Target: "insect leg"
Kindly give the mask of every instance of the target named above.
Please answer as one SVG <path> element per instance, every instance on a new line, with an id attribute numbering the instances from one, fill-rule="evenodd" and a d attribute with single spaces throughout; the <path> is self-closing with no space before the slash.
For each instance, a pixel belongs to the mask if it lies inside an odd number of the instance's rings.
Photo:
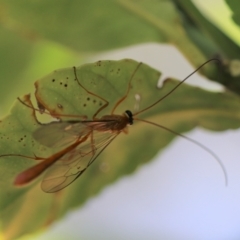
<path id="1" fill-rule="evenodd" d="M 94 120 L 99 112 L 100 112 L 109 105 L 109 102 L 105 99 L 100 96 L 99 96 L 85 88 L 80 82 L 77 76 L 76 68 L 75 66 L 73 67 L 75 78 L 75 79 L 78 83 L 87 93 L 99 98 L 105 102 L 105 104 L 99 108 L 95 114 L 94 113 L 93 118 Z"/>
<path id="2" fill-rule="evenodd" d="M 127 90 L 124 96 L 119 99 L 113 108 L 111 112 L 111 114 L 114 114 L 114 112 L 119 105 L 126 99 L 130 90 L 131 86 L 132 79 L 133 79 L 136 73 L 142 64 L 142 62 L 140 62 L 135 69 L 130 78 L 128 84 Z"/>
<path id="3" fill-rule="evenodd" d="M 85 120 L 87 119 L 87 116 L 83 115 L 79 115 L 63 114 L 59 115 L 61 114 L 54 114 L 47 112 L 46 113 L 44 109 L 44 112 L 41 108 L 39 109 L 35 108 L 32 103 L 30 99 L 30 95 L 29 94 L 24 96 L 24 100 L 23 100 L 18 97 L 17 99 L 24 105 L 29 108 L 33 109 L 33 110 L 41 113 L 42 114 L 44 113 L 51 116 L 56 117 L 56 118 L 61 116 L 62 118 L 63 116 L 66 117 L 81 118 Z M 42 106 L 44 106 L 39 103 L 38 104 Z"/>

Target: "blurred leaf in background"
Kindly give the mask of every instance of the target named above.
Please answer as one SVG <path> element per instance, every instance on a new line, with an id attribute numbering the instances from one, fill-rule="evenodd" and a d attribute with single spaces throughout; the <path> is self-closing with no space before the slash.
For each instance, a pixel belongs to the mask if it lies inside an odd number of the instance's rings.
<path id="1" fill-rule="evenodd" d="M 208 59 L 219 55 L 224 65 L 224 74 L 221 79 L 217 78 L 217 69 L 213 66 L 204 69 L 206 76 L 212 77 L 214 81 L 220 81 L 227 87 L 236 92 L 239 90 L 239 77 L 232 77 L 228 67 L 232 60 L 238 58 L 240 51 L 238 45 L 202 15 L 200 11 L 189 1 L 182 1 L 174 0 L 170 1 L 150 0 L 133 1 L 123 0 L 113 1 L 109 0 L 101 1 L 96 0 L 84 1 L 52 1 L 8 1 L 0 0 L 1 39 L 2 59 L 1 66 L 4 70 L 0 79 L 8 79 L 9 84 L 11 80 L 23 87 L 24 81 L 29 81 L 29 77 L 35 77 L 31 80 L 47 73 L 55 68 L 70 66 L 76 61 L 76 57 L 83 59 L 86 55 L 101 51 L 147 42 L 170 43 L 175 45 L 196 68 Z M 11 90 L 5 82 L 0 89 Z"/>

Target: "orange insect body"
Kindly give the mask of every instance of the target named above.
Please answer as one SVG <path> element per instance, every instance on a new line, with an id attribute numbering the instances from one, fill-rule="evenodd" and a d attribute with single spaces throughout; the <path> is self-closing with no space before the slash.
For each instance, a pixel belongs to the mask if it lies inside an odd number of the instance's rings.
<path id="1" fill-rule="evenodd" d="M 55 192 L 64 188 L 70 184 L 82 174 L 111 142 L 122 132 L 127 133 L 127 126 L 132 125 L 134 120 L 141 121 L 166 130 L 176 135 L 180 136 L 197 145 L 213 156 L 218 162 L 223 170 L 226 179 L 226 172 L 220 160 L 210 149 L 198 142 L 163 126 L 149 121 L 136 118 L 137 115 L 149 109 L 157 104 L 169 95 L 187 79 L 194 73 L 200 69 L 206 62 L 174 87 L 170 92 L 151 105 L 133 114 L 130 110 L 126 110 L 123 115 L 117 115 L 113 113 L 119 104 L 124 101 L 130 91 L 132 79 L 142 63 L 139 63 L 133 73 L 129 81 L 127 91 L 125 95 L 117 101 L 110 115 L 105 115 L 100 118 L 96 117 L 98 113 L 102 111 L 109 103 L 104 99 L 87 90 L 78 80 L 76 72 L 76 68 L 74 68 L 75 79 L 82 88 L 89 94 L 96 96 L 106 103 L 99 108 L 93 116 L 93 120 L 74 121 L 62 122 L 53 122 L 42 126 L 33 133 L 33 137 L 41 144 L 51 147 L 55 144 L 55 137 L 57 137 L 57 144 L 61 143 L 63 146 L 68 145 L 66 147 L 47 158 L 32 157 L 14 154 L 2 155 L 0 156 L 19 156 L 42 161 L 19 174 L 15 179 L 14 184 L 18 186 L 23 185 L 30 182 L 36 178 L 42 173 L 47 170 L 46 174 L 42 182 L 42 189 L 46 192 Z M 40 112 L 44 112 L 44 104 L 39 102 L 41 109 L 34 109 Z M 28 107 L 34 108 L 19 100 Z M 53 138 L 50 137 L 52 132 Z"/>
<path id="2" fill-rule="evenodd" d="M 44 160 L 41 158 L 39 158 L 39 160 L 43 160 L 42 162 L 24 171 L 18 175 L 15 179 L 14 183 L 16 186 L 20 186 L 26 184 L 31 181 L 35 178 L 37 177 L 49 167 L 56 162 L 59 158 L 63 157 L 66 153 L 67 152 L 71 151 L 84 141 L 85 141 L 88 136 L 89 135 L 87 135 L 75 142 L 71 145 L 47 158 Z"/>
<path id="3" fill-rule="evenodd" d="M 132 113 L 128 109 L 124 115 L 115 115 L 117 114 L 103 116 L 99 119 L 95 119 L 94 121 L 81 121 L 81 124 L 83 124 L 85 129 L 84 132 L 85 135 L 80 135 L 78 139 L 72 144 L 58 152 L 49 157 L 45 159 L 36 157 L 35 160 L 43 160 L 39 164 L 35 165 L 28 169 L 20 173 L 15 179 L 14 184 L 17 186 L 21 186 L 26 184 L 30 182 L 37 177 L 46 170 L 57 161 L 63 157 L 68 153 L 74 152 L 77 147 L 85 142 L 90 138 L 92 149 L 88 152 L 82 155 L 82 158 L 86 157 L 90 157 L 95 155 L 94 149 L 94 145 L 92 137 L 94 132 L 100 132 L 110 133 L 111 138 L 106 140 L 110 140 L 108 144 L 121 132 L 127 133 L 127 124 L 132 125 L 133 123 Z M 64 183 L 66 184 L 67 174 L 66 177 L 58 177 L 57 188 L 55 184 L 49 184 L 46 182 L 54 182 L 50 177 L 50 180 L 43 180 L 42 188 L 46 192 L 54 192 L 66 187 Z M 88 162 L 88 164 L 85 168 L 77 167 L 76 173 L 71 176 L 76 174 L 76 178 L 80 176 L 87 168 L 91 164 L 93 160 Z M 65 131 L 70 131 L 74 123 L 71 122 L 65 129 Z M 82 153 L 77 152 L 77 156 Z M 76 121 L 76 124 L 79 124 L 79 121 Z M 69 157 L 73 157 L 70 154 Z M 69 160 L 65 160 L 66 163 Z M 74 178 L 71 182 L 75 180 Z M 58 186 L 61 186 L 60 189 Z"/>

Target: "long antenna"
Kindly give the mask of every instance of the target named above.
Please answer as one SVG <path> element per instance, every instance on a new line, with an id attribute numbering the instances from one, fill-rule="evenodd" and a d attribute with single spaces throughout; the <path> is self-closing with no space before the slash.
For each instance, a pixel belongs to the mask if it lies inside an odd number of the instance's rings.
<path id="1" fill-rule="evenodd" d="M 182 84 L 190 77 L 198 71 L 204 66 L 210 62 L 213 61 L 218 61 L 218 62 L 221 60 L 217 59 L 211 59 L 207 61 L 201 65 L 195 70 L 186 77 L 180 82 L 171 90 L 165 95 L 154 103 L 144 109 L 133 114 L 133 116 L 135 116 L 151 108 L 160 102 L 164 99 L 166 98 L 173 92 Z"/>
<path id="2" fill-rule="evenodd" d="M 183 138 L 193 143 L 207 152 L 217 161 L 221 168 L 223 172 L 225 178 L 225 182 L 226 186 L 228 185 L 228 181 L 227 172 L 222 162 L 218 156 L 210 149 L 204 145 L 197 141 L 193 139 L 181 134 L 170 129 L 162 125 L 146 120 L 135 118 L 133 119 L 135 120 L 147 123 L 152 125 L 155 126 L 159 127 L 165 130 Z"/>

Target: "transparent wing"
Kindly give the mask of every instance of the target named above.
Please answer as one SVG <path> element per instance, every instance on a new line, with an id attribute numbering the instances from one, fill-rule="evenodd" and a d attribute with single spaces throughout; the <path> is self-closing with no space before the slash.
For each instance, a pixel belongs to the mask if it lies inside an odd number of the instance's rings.
<path id="1" fill-rule="evenodd" d="M 79 136 L 84 135 L 88 132 L 89 132 L 89 128 L 87 128 L 86 124 L 80 121 L 76 122 L 54 122 L 47 124 L 43 125 L 36 130 L 33 134 L 33 137 L 41 144 L 48 147 L 62 147 L 67 145 L 77 140 Z"/>
<path id="2" fill-rule="evenodd" d="M 61 158 L 52 166 L 48 169 L 45 175 L 41 186 L 43 191 L 50 193 L 58 191 L 64 188 L 70 184 L 80 176 L 93 162 L 100 154 L 116 137 L 119 133 L 92 131 L 92 132 L 88 139 L 72 151 L 67 153 Z"/>

